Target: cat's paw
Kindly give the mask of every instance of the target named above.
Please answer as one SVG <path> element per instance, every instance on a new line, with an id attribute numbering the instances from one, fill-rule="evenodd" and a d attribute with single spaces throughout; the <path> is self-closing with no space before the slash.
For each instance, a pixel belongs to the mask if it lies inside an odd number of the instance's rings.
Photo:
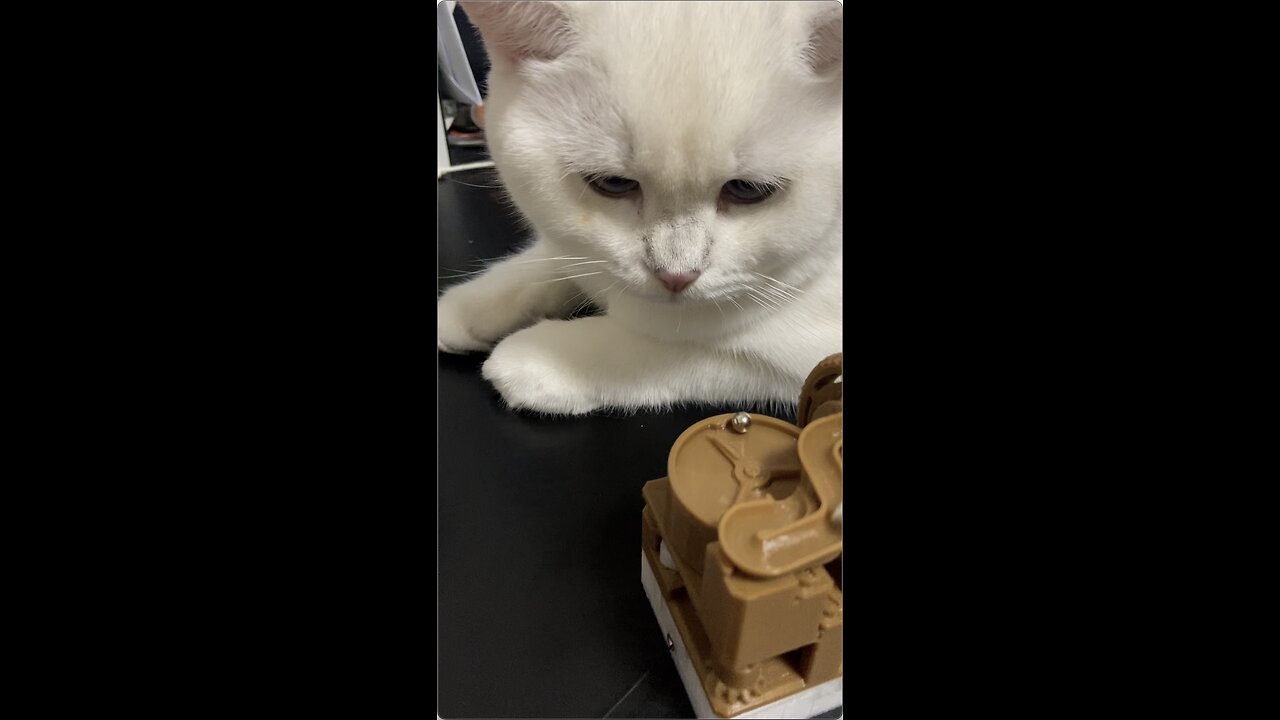
<path id="1" fill-rule="evenodd" d="M 603 403 L 584 378 L 587 374 L 581 364 L 586 358 L 575 352 L 575 344 L 566 332 L 569 321 L 545 321 L 508 337 L 498 344 L 482 368 L 482 376 L 493 384 L 510 407 L 554 414 L 585 414 L 602 407 Z"/>
<path id="2" fill-rule="evenodd" d="M 475 351 L 486 351 L 492 347 L 496 337 L 486 337 L 485 329 L 476 322 L 478 313 L 484 312 L 483 305 L 474 298 L 469 298 L 455 289 L 447 292 L 439 299 L 437 309 L 438 329 L 437 346 L 440 351 L 448 353 L 465 353 Z"/>

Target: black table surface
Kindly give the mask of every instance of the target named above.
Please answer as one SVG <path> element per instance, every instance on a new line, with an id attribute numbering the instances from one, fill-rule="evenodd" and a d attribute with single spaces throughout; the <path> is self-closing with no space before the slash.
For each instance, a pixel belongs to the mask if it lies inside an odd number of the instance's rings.
<path id="1" fill-rule="evenodd" d="M 706 405 L 659 412 L 600 413 L 585 417 L 541 418 L 504 409 L 495 390 L 479 375 L 484 354 L 438 355 L 438 714 L 446 718 L 489 717 L 694 717 L 694 713 L 640 583 L 642 485 L 663 476 L 671 444 L 688 427 L 708 416 L 738 409 Z M 492 169 L 456 172 L 437 182 L 438 278 L 476 269 L 475 262 L 509 254 L 527 235 L 500 196 Z M 466 278 L 438 279 L 440 291 Z M 818 717 L 841 717 L 841 708 Z"/>

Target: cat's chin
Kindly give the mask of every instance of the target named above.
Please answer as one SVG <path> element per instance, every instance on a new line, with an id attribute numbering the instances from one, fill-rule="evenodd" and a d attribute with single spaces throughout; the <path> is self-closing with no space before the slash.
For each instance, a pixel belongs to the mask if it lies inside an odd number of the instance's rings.
<path id="1" fill-rule="evenodd" d="M 708 297 L 702 292 L 687 291 L 678 293 L 673 293 L 661 286 L 653 287 L 646 285 L 629 288 L 628 293 L 635 297 L 641 298 L 649 302 L 667 305 L 710 303 Z"/>
<path id="2" fill-rule="evenodd" d="M 649 302 L 665 305 L 687 305 L 708 302 L 705 298 L 695 297 L 683 294 L 674 294 L 669 292 L 665 292 L 641 291 L 643 292 L 632 292 L 633 296 L 641 298 Z"/>
<path id="3" fill-rule="evenodd" d="M 724 302 L 723 297 L 699 296 L 666 293 L 662 295 L 655 293 L 638 296 L 652 305 L 669 308 L 690 307 L 712 307 L 717 301 Z"/>

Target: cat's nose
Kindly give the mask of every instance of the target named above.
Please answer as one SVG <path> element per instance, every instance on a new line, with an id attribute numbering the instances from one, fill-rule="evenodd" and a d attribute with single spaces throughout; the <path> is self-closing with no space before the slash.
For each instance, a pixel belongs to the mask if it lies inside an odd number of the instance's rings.
<path id="1" fill-rule="evenodd" d="M 678 293 L 691 284 L 700 276 L 700 271 L 695 270 L 690 272 L 672 273 L 665 270 L 657 270 L 653 272 L 659 280 L 665 285 L 667 289 L 673 293 Z"/>

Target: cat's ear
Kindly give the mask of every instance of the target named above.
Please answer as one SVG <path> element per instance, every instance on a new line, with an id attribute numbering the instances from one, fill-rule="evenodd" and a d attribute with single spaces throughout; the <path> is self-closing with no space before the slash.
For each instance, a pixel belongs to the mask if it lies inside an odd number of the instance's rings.
<path id="1" fill-rule="evenodd" d="M 482 35 L 489 54 L 499 53 L 513 61 L 529 59 L 554 59 L 568 50 L 573 38 L 573 31 L 565 6 L 559 2 L 526 0 L 514 2 L 461 2 L 463 9 Z"/>
<path id="2" fill-rule="evenodd" d="M 843 62 L 843 4 L 831 1 L 819 4 L 825 6 L 814 14 L 809 20 L 810 36 L 804 51 L 805 59 L 812 70 L 819 75 L 835 75 L 842 72 Z"/>

